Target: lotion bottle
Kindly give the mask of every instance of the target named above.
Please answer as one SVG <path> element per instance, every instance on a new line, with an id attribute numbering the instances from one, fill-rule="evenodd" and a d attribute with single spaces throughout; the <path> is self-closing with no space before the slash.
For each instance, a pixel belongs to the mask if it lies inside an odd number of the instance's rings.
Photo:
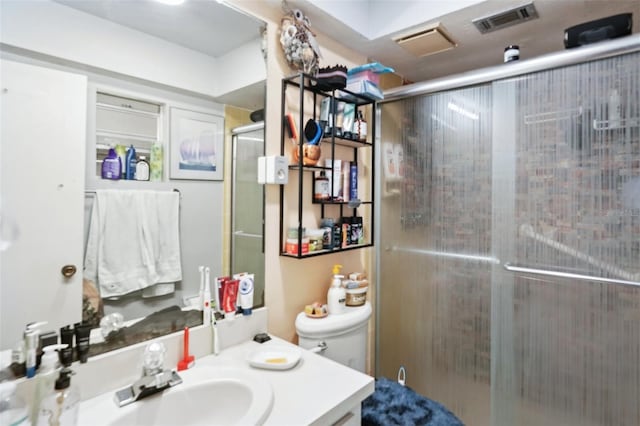
<path id="1" fill-rule="evenodd" d="M 70 376 L 74 373 L 69 368 L 65 367 L 61 371 L 50 394 L 43 399 L 38 418 L 37 426 L 48 426 L 52 425 L 65 426 L 73 426 L 77 425 L 80 397 L 79 391 L 71 385 L 71 380 Z"/>
<path id="2" fill-rule="evenodd" d="M 44 397 L 52 392 L 58 375 L 58 370 L 60 369 L 59 354 L 57 350 L 66 348 L 68 344 L 47 345 L 43 350 L 43 354 L 36 378 L 37 382 L 34 399 L 32 406 L 31 417 L 31 422 L 34 426 L 38 424 L 38 417 L 41 403 Z"/>
<path id="3" fill-rule="evenodd" d="M 333 268 L 333 278 L 327 295 L 328 313 L 332 315 L 343 314 L 346 308 L 346 291 L 342 284 L 342 279 L 344 276 L 339 274 L 342 267 L 342 265 L 335 264 Z"/>

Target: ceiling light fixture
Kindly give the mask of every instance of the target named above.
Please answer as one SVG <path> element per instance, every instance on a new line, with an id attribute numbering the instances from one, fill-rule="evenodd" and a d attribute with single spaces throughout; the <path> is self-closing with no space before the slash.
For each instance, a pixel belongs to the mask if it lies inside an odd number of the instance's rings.
<path id="1" fill-rule="evenodd" d="M 186 1 L 184 0 L 155 0 L 158 2 L 167 5 L 180 5 Z"/>

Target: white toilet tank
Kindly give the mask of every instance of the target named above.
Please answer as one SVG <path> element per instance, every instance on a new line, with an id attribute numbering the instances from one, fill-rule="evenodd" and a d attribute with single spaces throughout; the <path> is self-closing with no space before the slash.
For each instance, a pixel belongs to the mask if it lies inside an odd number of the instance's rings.
<path id="1" fill-rule="evenodd" d="M 299 340 L 299 346 L 309 350 L 315 348 L 323 342 L 327 345 L 327 349 L 320 353 L 335 361 L 364 373 L 366 359 L 368 336 L 367 326 L 372 310 L 370 305 L 367 301 L 364 305 L 357 307 L 347 307 L 345 314 L 335 315 L 329 315 L 323 318 L 310 318 L 303 312 L 299 313 L 296 319 L 295 324 Z"/>

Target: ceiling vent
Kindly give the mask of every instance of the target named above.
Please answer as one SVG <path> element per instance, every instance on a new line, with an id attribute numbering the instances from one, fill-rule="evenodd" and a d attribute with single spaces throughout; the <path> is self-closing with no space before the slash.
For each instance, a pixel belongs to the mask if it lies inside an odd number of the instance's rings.
<path id="1" fill-rule="evenodd" d="M 538 14 L 532 2 L 531 3 L 502 11 L 485 17 L 474 19 L 472 22 L 480 32 L 484 34 L 491 32 L 510 26 L 538 18 Z"/>
<path id="2" fill-rule="evenodd" d="M 451 49 L 457 45 L 438 22 L 430 26 L 413 33 L 400 36 L 393 39 L 397 44 L 409 52 L 418 57 L 422 57 Z"/>

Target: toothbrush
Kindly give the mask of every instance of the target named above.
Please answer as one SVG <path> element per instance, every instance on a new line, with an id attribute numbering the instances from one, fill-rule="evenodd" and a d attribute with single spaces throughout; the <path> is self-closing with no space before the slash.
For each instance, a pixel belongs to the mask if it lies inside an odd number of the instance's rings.
<path id="1" fill-rule="evenodd" d="M 203 325 L 210 326 L 211 324 L 212 317 L 211 306 L 210 277 L 210 268 L 206 266 L 205 271 L 205 278 L 203 296 Z"/>
<path id="2" fill-rule="evenodd" d="M 205 284 L 204 275 L 204 266 L 199 266 L 198 269 L 200 274 L 200 278 L 199 299 L 199 307 L 202 307 L 204 302 L 204 282 Z"/>
<path id="3" fill-rule="evenodd" d="M 217 326 L 217 322 L 216 321 L 214 317 L 212 329 L 213 336 L 213 354 L 218 356 L 219 352 L 219 338 Z"/>

